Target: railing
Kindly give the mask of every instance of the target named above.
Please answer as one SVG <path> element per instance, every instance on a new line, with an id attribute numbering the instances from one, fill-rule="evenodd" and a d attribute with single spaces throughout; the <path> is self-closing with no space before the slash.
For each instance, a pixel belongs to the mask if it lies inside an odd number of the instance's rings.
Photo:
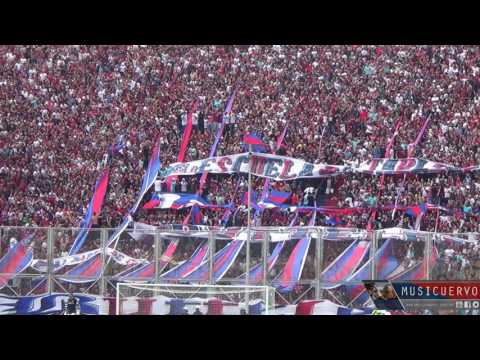
<path id="1" fill-rule="evenodd" d="M 361 284 L 361 280 L 380 278 L 393 279 L 400 276 L 410 276 L 419 279 L 480 280 L 480 262 L 474 250 L 480 234 L 439 234 L 401 229 L 387 229 L 368 232 L 360 229 L 315 227 L 252 228 L 249 257 L 242 243 L 247 241 L 245 228 L 220 228 L 163 226 L 155 228 L 128 229 L 122 233 L 113 252 L 113 246 L 106 246 L 115 229 L 91 229 L 77 258 L 67 257 L 68 253 L 80 229 L 76 228 L 0 227 L 0 294 L 10 296 L 23 296 L 54 293 L 82 293 L 114 298 L 117 281 L 124 281 L 221 284 L 246 284 L 246 268 L 257 271 L 250 278 L 250 285 L 269 285 L 277 287 L 277 303 L 295 303 L 303 299 L 326 299 L 346 305 L 351 303 L 356 292 L 355 285 Z M 446 249 L 453 249 L 470 263 L 467 267 L 456 260 L 445 261 L 442 255 Z M 191 265 L 172 278 L 164 275 L 184 261 Z M 24 250 L 14 247 L 23 241 Z M 171 260 L 166 254 L 174 248 Z M 127 277 L 139 269 L 137 276 Z M 201 264 L 204 268 L 192 272 Z M 231 245 L 235 238 L 238 246 Z"/>

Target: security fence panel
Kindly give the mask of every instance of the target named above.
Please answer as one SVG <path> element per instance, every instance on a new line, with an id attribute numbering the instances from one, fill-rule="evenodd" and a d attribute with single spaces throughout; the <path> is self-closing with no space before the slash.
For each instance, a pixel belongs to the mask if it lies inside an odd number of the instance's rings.
<path id="1" fill-rule="evenodd" d="M 186 228 L 183 230 L 178 229 L 170 232 L 161 233 L 161 245 L 162 249 L 157 257 L 157 262 L 158 276 L 155 282 L 157 283 L 176 284 L 187 283 L 193 279 L 201 279 L 202 276 L 198 274 L 198 270 L 201 266 L 208 269 L 207 263 L 209 259 L 209 249 L 214 236 L 213 232 L 203 231 L 196 231 Z M 191 272 L 196 272 L 194 276 L 190 277 Z"/>
<path id="2" fill-rule="evenodd" d="M 97 228 L 89 229 L 84 233 L 84 237 L 80 238 L 82 230 L 78 231 L 72 231 L 59 228 L 55 228 L 51 230 L 52 238 L 52 245 L 50 267 L 50 286 L 49 293 L 57 292 L 80 293 L 88 293 L 100 295 L 100 287 L 98 283 L 102 275 L 103 261 L 102 253 L 101 249 L 102 245 L 102 234 L 107 230 Z M 64 239 L 73 239 L 70 235 L 76 233 L 76 238 L 64 246 Z"/>
<path id="3" fill-rule="evenodd" d="M 433 243 L 438 253 L 438 260 L 431 268 L 431 279 L 445 281 L 476 281 L 480 280 L 480 245 L 478 240 L 478 234 L 435 234 L 433 237 Z"/>
<path id="4" fill-rule="evenodd" d="M 48 228 L 19 227 L 3 227 L 0 233 L 0 293 L 9 295 L 22 294 L 27 294 L 33 290 L 40 292 L 47 291 L 45 279 L 48 269 Z"/>

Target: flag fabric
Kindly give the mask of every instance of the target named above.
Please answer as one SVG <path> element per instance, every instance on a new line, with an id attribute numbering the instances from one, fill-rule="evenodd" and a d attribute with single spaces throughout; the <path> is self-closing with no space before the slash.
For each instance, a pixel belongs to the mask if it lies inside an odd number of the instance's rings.
<path id="1" fill-rule="evenodd" d="M 245 243 L 245 241 L 233 240 L 214 255 L 213 276 L 215 281 L 219 281 L 233 264 L 235 260 Z M 209 272 L 209 261 L 207 260 L 202 263 L 194 270 L 184 277 L 185 280 L 197 281 L 202 280 L 208 280 Z"/>
<path id="2" fill-rule="evenodd" d="M 158 138 L 152 150 L 148 166 L 143 178 L 139 196 L 136 202 L 133 207 L 128 211 L 132 215 L 135 213 L 143 198 L 146 193 L 154 183 L 158 174 L 161 165 L 160 160 L 160 143 Z"/>
<path id="3" fill-rule="evenodd" d="M 247 151 L 251 148 L 253 152 L 259 152 L 257 153 L 267 152 L 269 147 L 265 144 L 262 140 L 255 132 L 250 132 L 252 133 L 247 133 L 245 134 L 243 139 L 244 147 Z"/>
<path id="4" fill-rule="evenodd" d="M 156 193 L 152 195 L 151 200 L 145 204 L 143 208 L 148 209 L 156 208 L 163 209 L 176 209 L 176 210 L 194 206 L 195 205 L 206 206 L 210 205 L 207 201 L 198 195 L 194 194 L 163 193 Z"/>
<path id="5" fill-rule="evenodd" d="M 368 294 L 365 290 L 364 286 L 360 281 L 371 279 L 370 270 L 372 263 L 372 259 L 370 259 L 358 270 L 353 275 L 347 279 L 347 282 L 356 283 L 359 284 L 348 285 L 350 284 L 345 285 L 345 293 L 351 300 L 351 304 L 358 304 L 363 305 L 368 299 Z M 375 255 L 374 259 L 376 267 L 376 278 L 381 279 L 386 279 L 400 264 L 397 258 L 394 256 L 392 239 L 387 239 L 384 243 L 378 250 Z"/>
<path id="6" fill-rule="evenodd" d="M 267 260 L 267 272 L 271 271 L 278 259 L 287 241 L 283 241 L 277 243 L 274 249 L 270 255 Z M 261 283 L 263 278 L 263 266 L 261 263 L 256 265 L 250 270 L 249 281 L 249 285 L 256 285 Z M 242 280 L 246 278 L 246 272 L 237 279 Z"/>
<path id="7" fill-rule="evenodd" d="M 120 276 L 118 280 L 128 282 L 132 281 L 134 282 L 141 281 L 149 281 L 153 279 L 155 275 L 155 264 L 153 263 L 148 263 L 141 266 L 135 270 L 130 272 L 123 276 Z"/>
<path id="8" fill-rule="evenodd" d="M 132 221 L 132 217 L 136 211 L 146 193 L 154 183 L 158 174 L 161 165 L 160 160 L 160 138 L 158 138 L 152 150 L 148 166 L 143 178 L 139 196 L 133 207 L 130 208 L 128 212 L 124 217 L 122 222 L 115 230 L 114 234 L 109 238 L 107 246 L 111 246 L 112 243 L 115 243 L 112 249 L 115 249 L 119 239 L 121 235 Z"/>
<path id="9" fill-rule="evenodd" d="M 193 124 L 193 114 L 196 110 L 197 106 L 197 101 L 193 105 L 192 109 L 187 115 L 187 123 L 183 133 L 180 149 L 179 154 L 178 152 L 177 162 L 182 163 L 184 160 L 188 145 L 191 136 Z M 171 190 L 171 185 L 173 180 L 177 180 L 178 176 L 172 176 L 167 178 L 166 183 L 167 181 L 167 188 Z"/>
<path id="10" fill-rule="evenodd" d="M 290 197 L 292 193 L 290 192 L 284 192 L 273 190 L 272 190 L 268 196 L 267 199 L 272 202 L 274 203 L 281 204 L 287 202 L 287 201 Z"/>
<path id="11" fill-rule="evenodd" d="M 107 167 L 102 173 L 96 183 L 94 190 L 93 196 L 89 204 L 85 217 L 82 221 L 80 225 L 80 230 L 76 237 L 72 246 L 69 252 L 69 255 L 73 255 L 79 252 L 85 241 L 87 237 L 89 231 L 93 223 L 94 216 L 98 216 L 100 214 L 104 199 L 107 189 L 109 177 L 109 170 Z"/>
<path id="12" fill-rule="evenodd" d="M 192 225 L 200 225 L 203 223 L 202 218 L 202 214 L 198 206 L 194 205 L 192 208 Z"/>
<path id="13" fill-rule="evenodd" d="M 84 262 L 78 265 L 64 274 L 58 277 L 63 281 L 70 283 L 86 283 L 90 282 L 95 281 L 100 277 L 102 270 L 102 265 L 103 261 L 101 253 Z"/>
<path id="14" fill-rule="evenodd" d="M 410 268 L 399 274 L 393 277 L 389 280 L 399 281 L 422 280 L 427 280 L 427 258 L 425 258 L 421 261 Z M 433 268 L 436 264 L 439 258 L 438 251 L 434 245 L 430 254 L 430 268 Z"/>
<path id="15" fill-rule="evenodd" d="M 334 216 L 327 216 L 326 224 L 332 226 L 338 226 L 336 225 L 341 224 L 341 220 L 340 219 L 337 215 L 332 215 Z"/>
<path id="16" fill-rule="evenodd" d="M 260 201 L 259 206 L 260 204 L 260 209 L 255 211 L 254 218 L 254 223 L 256 224 L 262 212 L 262 208 L 261 204 L 265 199 L 267 195 L 268 190 L 270 186 L 270 181 L 267 177 L 264 182 L 263 189 L 261 194 Z M 277 154 L 276 153 L 280 148 L 284 140 L 288 127 L 288 122 L 287 122 L 281 134 L 277 139 L 276 146 L 274 150 L 273 148 L 273 154 Z"/>
<path id="17" fill-rule="evenodd" d="M 3 258 L 0 259 L 0 289 L 7 285 L 9 280 L 13 279 L 16 275 L 24 271 L 31 263 L 33 259 L 33 250 L 28 246 L 33 236 L 32 235 L 14 245 L 14 247 L 10 248 Z"/>
<path id="18" fill-rule="evenodd" d="M 421 203 L 421 204 L 413 206 L 407 208 L 406 213 L 408 216 L 415 217 L 415 218 L 426 213 L 427 211 L 427 206 L 423 203 Z"/>
<path id="19" fill-rule="evenodd" d="M 201 263 L 205 261 L 208 254 L 209 249 L 208 242 L 204 242 L 204 243 L 197 247 L 197 248 L 189 259 L 176 266 L 165 273 L 161 275 L 161 278 L 167 280 L 167 279 L 172 280 L 181 279 L 189 274 L 198 267 Z"/>
<path id="20" fill-rule="evenodd" d="M 355 241 L 342 252 L 322 273 L 322 279 L 326 285 L 324 287 L 327 289 L 336 287 L 353 273 L 362 261 L 368 254 L 370 247 L 370 241 L 359 240 L 361 241 Z"/>
<path id="21" fill-rule="evenodd" d="M 297 242 L 297 243 L 288 259 L 286 264 L 280 275 L 274 280 L 273 285 L 280 292 L 284 293 L 292 291 L 295 286 L 300 279 L 310 244 L 311 240 L 311 236 L 305 236 Z M 314 226 L 317 212 L 313 212 L 312 217 L 309 223 L 309 226 Z"/>
<path id="22" fill-rule="evenodd" d="M 210 158 L 215 156 L 219 142 L 222 136 L 227 116 L 231 113 L 235 96 L 235 90 L 227 101 L 224 111 L 222 115 L 222 121 L 219 128 L 216 133 L 214 142 L 210 150 L 209 156 Z M 206 179 L 208 172 L 204 171 L 201 176 L 199 189 L 198 194 L 202 192 Z"/>
<path id="23" fill-rule="evenodd" d="M 172 240 L 167 247 L 167 248 L 160 258 L 159 265 L 158 264 L 159 273 L 162 273 L 165 268 L 171 260 L 172 259 L 180 240 L 180 238 L 179 238 Z"/>

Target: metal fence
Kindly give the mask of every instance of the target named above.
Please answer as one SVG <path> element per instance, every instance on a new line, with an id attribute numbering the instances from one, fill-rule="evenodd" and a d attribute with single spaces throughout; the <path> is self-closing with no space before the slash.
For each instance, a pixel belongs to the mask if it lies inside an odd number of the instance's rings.
<path id="1" fill-rule="evenodd" d="M 405 276 L 420 280 L 480 280 L 480 267 L 478 234 L 438 234 L 398 229 L 388 229 L 368 232 L 364 230 L 319 227 L 267 228 L 252 228 L 250 240 L 246 240 L 246 229 L 187 229 L 157 228 L 153 230 L 128 229 L 121 234 L 115 248 L 123 258 L 118 261 L 111 253 L 112 246 L 106 246 L 115 229 L 91 229 L 79 254 L 88 260 L 59 265 L 60 260 L 65 259 L 80 228 L 66 228 L 0 227 L 0 257 L 4 266 L 0 273 L 0 295 L 23 296 L 54 293 L 85 293 L 107 297 L 115 297 L 117 281 L 125 281 L 124 277 L 135 271 L 138 275 L 126 280 L 161 283 L 239 285 L 269 285 L 277 288 L 276 303 L 293 304 L 306 299 L 328 299 L 344 305 L 351 304 L 358 292 L 355 288 L 363 280 L 379 278 L 393 279 Z M 14 246 L 24 239 L 31 239 L 27 246 L 33 254 L 33 260 L 23 265 L 6 258 Z M 170 270 L 189 260 L 193 269 L 203 263 L 203 271 L 183 271 L 182 275 L 165 276 Z M 285 268 L 301 268 L 301 276 L 297 278 L 284 275 Z M 255 276 L 245 276 L 248 270 L 255 271 Z M 225 266 L 232 258 L 236 258 L 231 266 Z M 233 237 L 239 242 L 238 246 L 232 245 Z M 128 262 L 132 259 L 142 260 L 142 263 Z M 173 255 L 170 260 L 167 252 L 173 249 Z M 279 280 L 283 285 L 283 290 L 278 287 Z M 14 254 L 20 258 L 25 254 Z"/>

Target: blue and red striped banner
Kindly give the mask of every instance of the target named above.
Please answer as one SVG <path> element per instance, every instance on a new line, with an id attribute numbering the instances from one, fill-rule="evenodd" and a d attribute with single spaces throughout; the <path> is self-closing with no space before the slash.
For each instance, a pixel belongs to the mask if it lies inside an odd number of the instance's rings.
<path id="1" fill-rule="evenodd" d="M 224 275 L 232 265 L 239 253 L 243 246 L 246 241 L 233 240 L 223 248 L 214 255 L 213 273 L 213 277 L 215 281 L 219 281 Z M 184 277 L 185 280 L 189 280 L 193 281 L 198 280 L 208 280 L 209 272 L 209 260 L 205 261 L 194 270 Z"/>
<path id="2" fill-rule="evenodd" d="M 281 274 L 274 280 L 273 285 L 280 292 L 287 292 L 292 291 L 296 284 L 300 280 L 306 258 L 312 237 L 308 236 L 308 235 L 298 241 L 291 254 Z M 312 217 L 308 225 L 309 226 L 314 226 L 316 218 L 316 212 L 313 212 Z"/>
<path id="3" fill-rule="evenodd" d="M 58 277 L 63 281 L 73 283 L 85 283 L 94 281 L 98 280 L 101 274 L 103 262 L 102 256 L 103 255 L 99 254 L 84 262 L 78 265 L 64 274 Z"/>
<path id="4" fill-rule="evenodd" d="M 82 221 L 80 226 L 81 228 L 69 252 L 69 255 L 74 255 L 79 252 L 84 243 L 86 239 L 93 222 L 93 217 L 100 214 L 106 192 L 108 184 L 109 174 L 109 170 L 107 167 L 102 173 L 96 183 L 93 196 L 89 204 L 85 217 Z"/>
<path id="5" fill-rule="evenodd" d="M 339 283 L 343 281 L 354 273 L 362 261 L 368 254 L 370 247 L 370 242 L 361 240 L 363 241 L 355 241 L 330 264 L 322 273 L 322 278 L 325 284 L 325 288 L 330 288 L 337 287 Z"/>
<path id="6" fill-rule="evenodd" d="M 19 242 L 6 253 L 4 257 L 0 261 L 0 289 L 6 285 L 7 285 L 8 281 L 14 278 L 18 274 L 24 271 L 31 263 L 33 259 L 33 253 L 32 249 L 28 247 L 28 240 L 26 240 L 32 237 L 26 239 Z"/>
<path id="7" fill-rule="evenodd" d="M 193 271 L 203 262 L 204 262 L 208 254 L 209 249 L 208 242 L 206 242 L 197 248 L 189 259 L 176 266 L 160 276 L 163 279 L 169 279 L 171 280 L 182 279 Z"/>

